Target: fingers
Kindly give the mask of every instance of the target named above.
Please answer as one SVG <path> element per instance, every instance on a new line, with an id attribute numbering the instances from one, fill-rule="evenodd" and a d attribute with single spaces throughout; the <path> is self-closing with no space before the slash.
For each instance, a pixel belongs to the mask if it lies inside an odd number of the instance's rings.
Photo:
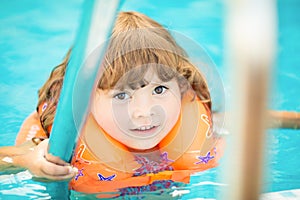
<path id="1" fill-rule="evenodd" d="M 56 156 L 54 156 L 46 152 L 45 154 L 45 158 L 50 162 L 60 165 L 65 166 L 69 166 L 70 164 L 64 161 L 58 157 Z"/>
<path id="2" fill-rule="evenodd" d="M 60 159 L 60 158 L 47 153 L 48 143 L 49 139 L 45 139 L 47 140 L 42 141 L 32 153 L 35 158 L 33 162 L 30 166 L 29 168 L 33 175 L 38 178 L 44 178 L 52 180 L 61 180 L 70 179 L 76 175 L 78 171 L 76 168 L 70 166 L 70 164 Z"/>
<path id="3" fill-rule="evenodd" d="M 53 163 L 49 162 L 45 160 L 41 163 L 41 171 L 45 174 L 51 175 L 54 176 L 54 175 L 58 176 L 62 175 L 66 175 L 72 172 L 71 166 L 63 166 L 57 165 Z"/>
<path id="4" fill-rule="evenodd" d="M 53 180 L 64 180 L 73 178 L 77 173 L 78 172 L 77 168 L 69 166 L 59 166 L 55 165 L 57 166 L 48 166 L 44 168 L 42 168 L 43 176 L 45 178 Z"/>
<path id="5" fill-rule="evenodd" d="M 55 156 L 52 155 L 48 153 L 48 145 L 49 139 L 46 139 L 42 141 L 38 146 L 39 149 L 42 150 L 42 151 L 44 155 L 47 160 L 48 161 L 56 164 L 66 166 L 70 164 L 60 159 L 59 157 Z"/>
<path id="6" fill-rule="evenodd" d="M 77 173 L 78 172 L 77 168 L 70 166 L 65 166 L 57 165 L 53 163 L 49 162 L 45 159 L 46 160 L 41 160 L 39 164 L 39 171 L 35 171 L 35 173 L 33 173 L 34 176 L 38 178 L 45 178 L 51 180 L 64 180 L 73 178 Z"/>
<path id="7" fill-rule="evenodd" d="M 69 166 L 69 167 L 73 169 L 71 169 L 71 173 L 63 175 L 59 175 L 53 174 L 55 175 L 46 174 L 49 172 L 45 172 L 39 176 L 35 175 L 34 174 L 34 179 L 38 180 L 39 181 L 56 181 L 67 180 L 71 179 L 76 175 L 78 171 L 77 168 L 73 168 Z"/>
<path id="8" fill-rule="evenodd" d="M 42 148 L 46 159 L 50 162 L 60 165 L 66 166 L 70 164 L 66 162 L 59 158 L 60 157 L 54 156 L 48 153 L 48 145 L 49 139 L 46 139 L 42 141 L 38 146 L 41 150 Z"/>

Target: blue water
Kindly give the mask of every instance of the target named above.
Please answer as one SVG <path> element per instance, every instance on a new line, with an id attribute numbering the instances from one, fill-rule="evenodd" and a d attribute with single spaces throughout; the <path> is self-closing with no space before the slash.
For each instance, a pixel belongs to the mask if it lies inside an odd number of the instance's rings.
<path id="1" fill-rule="evenodd" d="M 13 145 L 16 134 L 24 118 L 35 109 L 37 98 L 37 91 L 48 76 L 52 68 L 60 62 L 75 39 L 81 13 L 82 0 L 72 0 L 56 2 L 50 0 L 40 1 L 22 0 L 1 1 L 0 12 L 0 135 L 0 146 Z M 208 1 L 200 0 L 179 1 L 169 0 L 127 0 L 121 10 L 133 10 L 142 12 L 170 29 L 178 31 L 198 42 L 208 53 L 215 63 L 224 81 L 225 79 L 226 69 L 223 63 L 225 51 L 223 45 L 224 4 L 222 0 L 212 0 Z M 274 71 L 272 83 L 272 93 L 269 106 L 271 109 L 300 111 L 300 58 L 298 54 L 300 50 L 300 27 L 298 23 L 300 19 L 300 3 L 296 0 L 278 0 L 278 55 L 273 67 Z M 263 183 L 264 192 L 269 192 L 300 188 L 300 171 L 297 160 L 300 155 L 300 131 L 294 130 L 270 130 L 267 135 L 265 171 L 265 179 Z M 0 175 L 0 199 L 10 197 L 15 199 L 34 198 L 49 199 L 52 192 L 48 184 L 35 182 L 26 174 Z M 184 194 L 182 199 L 200 198 L 215 198 L 218 191 L 224 186 L 218 178 L 219 168 L 196 174 L 192 179 L 192 183 L 185 187 L 180 189 Z M 81 198 L 84 194 L 72 193 L 73 198 Z M 229 85 L 225 82 L 225 91 L 230 92 Z M 171 191 L 165 191 L 166 195 L 170 196 Z"/>

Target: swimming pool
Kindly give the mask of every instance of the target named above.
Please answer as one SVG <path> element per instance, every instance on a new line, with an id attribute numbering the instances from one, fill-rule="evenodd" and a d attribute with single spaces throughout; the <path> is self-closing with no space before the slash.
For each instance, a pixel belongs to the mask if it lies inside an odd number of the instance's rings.
<path id="1" fill-rule="evenodd" d="M 81 12 L 82 0 L 70 0 L 57 4 L 49 0 L 41 2 L 34 2 L 27 0 L 21 4 L 16 0 L 2 2 L 0 16 L 0 49 L 1 55 L 0 72 L 0 133 L 1 137 L 0 146 L 12 145 L 19 127 L 26 116 L 34 110 L 37 99 L 37 90 L 46 79 L 53 67 L 59 63 L 74 40 Z M 172 30 L 176 30 L 198 42 L 201 46 L 205 48 L 216 64 L 223 79 L 226 71 L 223 61 L 224 50 L 223 43 L 223 20 L 224 6 L 220 0 L 205 1 L 193 0 L 187 1 L 160 0 L 150 1 L 127 0 L 121 10 L 134 10 L 142 12 L 148 15 Z M 300 107 L 298 95 L 300 91 L 300 59 L 297 55 L 300 49 L 300 45 L 296 43 L 300 37 L 300 28 L 297 24 L 300 19 L 299 9 L 300 5 L 296 0 L 278 0 L 278 6 L 279 38 L 278 57 L 275 65 L 273 94 L 270 100 L 270 108 L 282 110 L 293 110 L 300 111 Z M 263 192 L 272 192 L 300 188 L 300 171 L 297 161 L 299 154 L 300 131 L 295 130 L 269 130 L 266 151 L 265 175 Z M 0 182 L 0 199 L 8 197 L 21 199 L 38 197 L 42 199 L 49 199 L 52 192 L 48 187 L 48 183 L 40 183 L 33 181 L 28 173 L 22 172 L 16 175 L 1 175 Z M 193 177 L 190 185 L 180 189 L 183 199 L 200 198 L 215 198 L 217 193 L 224 185 L 219 179 L 220 167 L 197 174 Z M 178 197 L 180 192 L 165 191 L 165 196 L 171 196 L 170 193 Z M 85 194 L 72 193 L 74 198 L 80 198 Z M 230 88 L 225 82 L 225 90 L 230 93 Z"/>

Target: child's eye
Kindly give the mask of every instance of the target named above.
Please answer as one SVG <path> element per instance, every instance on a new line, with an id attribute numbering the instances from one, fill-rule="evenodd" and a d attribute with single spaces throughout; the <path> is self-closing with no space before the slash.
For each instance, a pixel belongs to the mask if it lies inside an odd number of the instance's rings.
<path id="1" fill-rule="evenodd" d="M 128 93 L 122 92 L 120 93 L 119 93 L 115 95 L 114 94 L 114 98 L 118 99 L 119 100 L 125 100 L 131 97 L 127 94 Z"/>
<path id="2" fill-rule="evenodd" d="M 168 88 L 164 86 L 160 86 L 162 85 L 155 87 L 152 93 L 154 95 L 159 94 L 163 94 Z"/>

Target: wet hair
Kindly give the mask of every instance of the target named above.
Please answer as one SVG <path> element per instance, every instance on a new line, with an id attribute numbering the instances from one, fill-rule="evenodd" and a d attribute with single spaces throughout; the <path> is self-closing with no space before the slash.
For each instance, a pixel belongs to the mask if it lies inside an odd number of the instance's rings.
<path id="1" fill-rule="evenodd" d="M 194 91 L 196 97 L 200 100 L 211 110 L 211 102 L 209 90 L 205 79 L 198 69 L 190 62 L 186 53 L 176 42 L 169 32 L 163 27 L 155 21 L 148 17 L 140 13 L 134 12 L 120 12 L 117 18 L 110 38 L 108 42 L 108 46 L 103 60 L 101 64 L 101 73 L 97 87 L 103 90 L 109 90 L 114 88 L 123 89 L 127 87 L 134 89 L 145 86 L 148 82 L 144 78 L 144 77 L 149 68 L 152 67 L 160 80 L 166 82 L 175 78 L 183 95 L 188 90 Z M 61 89 L 66 68 L 70 54 L 70 50 L 63 62 L 54 68 L 48 79 L 39 91 L 39 97 L 38 106 L 47 101 L 48 106 L 40 116 L 42 126 L 47 131 L 49 126 L 53 123 L 56 107 Z"/>
<path id="2" fill-rule="evenodd" d="M 49 136 L 49 126 L 52 125 L 54 118 L 56 110 L 56 105 L 57 105 L 61 90 L 65 73 L 66 67 L 68 63 L 71 51 L 70 49 L 64 58 L 63 62 L 54 68 L 53 69 L 50 75 L 47 80 L 41 88 L 39 89 L 38 94 L 39 99 L 38 97 L 37 109 L 42 104 L 47 102 L 47 106 L 43 112 L 39 114 L 41 124 L 47 135 Z"/>
<path id="3" fill-rule="evenodd" d="M 113 89 L 121 79 L 123 83 L 118 83 L 118 87 L 124 87 L 127 85 L 132 89 L 145 84 L 143 79 L 150 66 L 155 66 L 154 68 L 160 80 L 166 82 L 176 77 L 180 88 L 183 93 L 191 88 L 195 93 L 199 99 L 206 103 L 211 109 L 211 103 L 209 90 L 205 79 L 197 68 L 190 62 L 186 53 L 176 42 L 169 32 L 159 24 L 150 18 L 142 14 L 135 12 L 122 12 L 119 15 L 112 33 L 107 52 L 103 64 L 103 73 L 98 84 L 98 88 L 105 90 Z"/>

